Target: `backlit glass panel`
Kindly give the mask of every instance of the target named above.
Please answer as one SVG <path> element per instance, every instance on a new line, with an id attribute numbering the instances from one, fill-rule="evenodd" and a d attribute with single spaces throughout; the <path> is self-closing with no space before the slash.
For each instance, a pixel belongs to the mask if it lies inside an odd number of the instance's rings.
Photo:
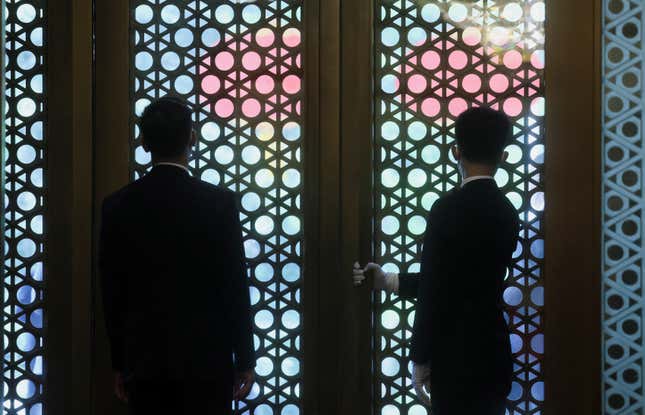
<path id="1" fill-rule="evenodd" d="M 45 177 L 46 155 L 44 124 L 46 120 L 44 90 L 45 56 L 44 33 L 45 25 L 44 0 L 5 0 L 5 60 L 6 64 L 5 87 L 5 126 L 6 130 L 4 156 L 5 175 L 4 192 L 4 215 L 5 220 L 4 243 L 3 339 L 4 343 L 3 381 L 4 415 L 43 415 L 44 372 L 43 349 L 45 345 L 43 309 L 44 286 L 43 275 L 43 263 L 46 250 L 43 219 L 46 205 Z"/>
<path id="2" fill-rule="evenodd" d="M 205 181 L 231 189 L 241 195 L 241 215 L 251 282 L 251 295 L 255 326 L 255 345 L 258 355 L 257 382 L 248 400 L 237 404 L 237 412 L 264 415 L 296 415 L 300 413 L 299 401 L 302 367 L 301 348 L 301 308 L 303 221 L 301 202 L 303 175 L 302 154 L 303 142 L 302 91 L 303 83 L 302 54 L 302 0 L 250 1 L 194 1 L 132 0 L 132 46 L 131 52 L 132 94 L 134 106 L 132 110 L 132 177 L 136 178 L 145 173 L 150 166 L 149 155 L 142 150 L 136 118 L 151 100 L 168 94 L 185 98 L 193 107 L 199 143 L 190 164 L 193 174 Z"/>
<path id="3" fill-rule="evenodd" d="M 375 9 L 374 54 L 375 162 L 374 166 L 375 200 L 376 260 L 392 272 L 418 272 L 427 214 L 436 200 L 459 184 L 458 172 L 449 150 L 454 141 L 454 120 L 465 108 L 484 105 L 503 110 L 513 121 L 513 142 L 508 148 L 509 158 L 496 177 L 497 182 L 520 213 L 521 239 L 514 254 L 513 264 L 506 278 L 509 287 L 504 292 L 514 358 L 514 382 L 508 401 L 508 414 L 541 414 L 544 397 L 543 371 L 543 281 L 542 276 L 544 195 L 543 191 L 544 41 L 545 4 L 543 0 L 479 0 L 467 1 L 377 0 Z M 384 415 L 424 415 L 429 413 L 418 401 L 411 385 L 407 346 L 411 337 L 415 303 L 384 295 L 375 304 L 374 370 L 376 378 L 376 413 Z"/>
<path id="4" fill-rule="evenodd" d="M 643 345 L 643 242 L 642 238 L 643 198 L 643 158 L 644 146 L 642 138 L 644 98 L 643 93 L 643 5 L 642 1 L 603 0 L 603 20 L 602 43 L 603 47 L 602 106 L 603 133 L 602 138 L 602 226 L 603 314 L 603 406 L 605 414 L 645 414 L 643 379 L 644 352 Z"/>

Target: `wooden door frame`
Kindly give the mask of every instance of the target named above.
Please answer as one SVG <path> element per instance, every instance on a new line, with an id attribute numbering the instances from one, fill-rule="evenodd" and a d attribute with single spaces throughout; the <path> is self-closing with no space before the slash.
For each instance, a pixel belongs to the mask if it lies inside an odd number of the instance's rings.
<path id="1" fill-rule="evenodd" d="M 303 407 L 307 413 L 368 414 L 372 412 L 371 305 L 370 295 L 352 288 L 348 272 L 355 260 L 365 261 L 371 256 L 370 191 L 371 187 L 372 87 L 372 0 L 351 1 L 329 0 L 304 8 L 309 23 L 305 40 L 308 50 L 306 131 L 311 141 L 307 156 L 306 202 L 319 216 L 318 226 L 306 229 L 307 243 L 304 286 L 304 340 L 308 353 L 304 355 Z M 600 64 L 600 2 L 584 0 L 561 1 L 547 0 L 546 55 L 547 134 L 545 183 L 547 202 L 545 221 L 546 250 L 545 271 L 546 394 L 545 413 L 600 413 L 600 195 L 600 120 L 599 116 Z M 127 0 L 96 0 L 96 132 L 94 136 L 94 190 L 95 216 L 102 197 L 129 181 L 129 48 L 129 5 Z M 95 331 L 93 353 L 93 413 L 115 413 L 122 407 L 104 392 L 111 389 L 105 337 L 100 308 L 94 308 Z M 314 214 L 306 213 L 309 223 L 315 220 Z M 580 343 L 594 346 L 579 348 Z"/>

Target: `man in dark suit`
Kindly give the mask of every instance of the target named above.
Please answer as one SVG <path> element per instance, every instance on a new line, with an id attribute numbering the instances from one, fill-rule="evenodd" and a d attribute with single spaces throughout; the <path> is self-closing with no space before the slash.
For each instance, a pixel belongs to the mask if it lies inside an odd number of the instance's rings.
<path id="1" fill-rule="evenodd" d="M 119 398 L 129 403 L 134 414 L 229 414 L 232 400 L 246 398 L 254 382 L 255 362 L 249 294 L 238 209 L 235 194 L 191 177 L 188 168 L 188 154 L 197 141 L 192 126 L 191 111 L 182 101 L 172 98 L 163 98 L 149 104 L 139 121 L 145 150 L 151 152 L 154 166 L 150 173 L 106 198 L 103 205 L 99 257 L 105 315 L 115 379 L 115 392 Z"/>
<path id="2" fill-rule="evenodd" d="M 354 270 L 354 282 L 359 286 L 366 278 L 374 288 L 397 294 L 404 298 L 418 298 L 410 351 L 415 389 L 422 401 L 432 406 L 434 415 L 504 415 L 506 397 L 510 391 L 513 367 L 508 329 L 503 310 L 504 280 L 518 242 L 519 225 L 518 212 L 496 185 L 493 177 L 499 165 L 508 156 L 504 150 L 511 134 L 511 123 L 503 113 L 484 108 L 474 108 L 460 115 L 455 125 L 457 144 L 452 150 L 462 177 L 461 187 L 438 200 L 429 213 L 419 273 L 396 274 L 385 271 L 374 263 Z M 424 393 L 424 386 L 431 391 L 432 399 Z"/>

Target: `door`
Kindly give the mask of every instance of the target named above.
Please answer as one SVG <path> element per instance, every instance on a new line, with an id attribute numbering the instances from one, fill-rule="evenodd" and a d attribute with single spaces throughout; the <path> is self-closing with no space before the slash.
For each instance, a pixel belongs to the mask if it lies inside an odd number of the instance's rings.
<path id="1" fill-rule="evenodd" d="M 141 1 L 100 3 L 97 9 L 97 109 L 100 116 L 98 141 L 100 149 L 97 202 L 108 191 L 144 175 L 151 167 L 150 157 L 141 146 L 137 117 L 151 100 L 168 94 L 183 98 L 194 111 L 194 127 L 199 139 L 189 164 L 193 175 L 209 183 L 233 190 L 240 196 L 241 220 L 244 231 L 244 246 L 247 258 L 257 357 L 257 381 L 248 399 L 235 405 L 237 413 L 279 414 L 296 415 L 303 409 L 302 385 L 305 377 L 304 343 L 315 344 L 314 337 L 303 337 L 303 327 L 316 323 L 305 319 L 305 303 L 311 310 L 306 316 L 316 317 L 315 301 L 303 301 L 316 293 L 305 289 L 305 270 L 316 268 L 316 224 L 319 195 L 306 190 L 316 187 L 315 141 L 306 129 L 316 121 L 307 106 L 316 87 L 309 81 L 307 61 L 316 50 L 315 28 L 305 26 L 306 14 L 317 13 L 314 2 L 293 1 L 249 2 L 225 1 Z M 96 342 L 102 369 L 108 364 L 103 357 L 104 343 Z M 102 402 L 101 393 L 110 387 L 103 383 L 96 402 Z"/>

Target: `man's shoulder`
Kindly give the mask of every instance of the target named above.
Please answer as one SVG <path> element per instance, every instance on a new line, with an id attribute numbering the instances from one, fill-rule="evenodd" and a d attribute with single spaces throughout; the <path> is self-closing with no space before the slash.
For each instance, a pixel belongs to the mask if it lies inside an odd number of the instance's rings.
<path id="1" fill-rule="evenodd" d="M 222 186 L 213 184 L 202 180 L 198 178 L 191 178 L 191 181 L 195 187 L 196 190 L 206 195 L 210 198 L 216 201 L 223 201 L 236 200 L 237 196 L 235 192 Z"/>
<path id="2" fill-rule="evenodd" d="M 458 188 L 453 188 L 455 189 L 450 190 L 437 199 L 432 206 L 431 213 L 441 214 L 447 210 L 452 210 L 451 207 L 453 207 L 459 203 L 459 199 Z"/>
<path id="3" fill-rule="evenodd" d="M 132 200 L 132 195 L 143 194 L 150 190 L 150 185 L 155 192 L 159 184 L 147 180 L 147 175 L 137 180 L 128 184 L 107 196 L 103 202 L 103 212 L 107 213 L 115 211 L 122 207 L 128 206 Z M 233 191 L 204 181 L 197 178 L 189 178 L 188 182 L 184 182 L 183 186 L 188 186 L 189 192 L 194 194 L 198 199 L 207 203 L 212 202 L 220 205 L 232 203 L 237 203 L 237 196 Z"/>
<path id="4" fill-rule="evenodd" d="M 138 186 L 138 181 L 136 181 L 128 184 L 115 191 L 104 198 L 103 203 L 103 210 L 104 212 L 113 210 L 117 208 L 127 196 L 129 194 Z"/>
<path id="5" fill-rule="evenodd" d="M 504 194 L 502 190 L 495 187 L 492 192 L 472 192 L 462 188 L 456 187 L 446 193 L 436 200 L 431 209 L 431 214 L 441 216 L 452 214 L 457 215 L 468 214 L 473 206 L 491 206 L 492 203 L 495 207 L 494 210 L 510 214 L 517 215 L 517 211 L 511 202 Z"/>

